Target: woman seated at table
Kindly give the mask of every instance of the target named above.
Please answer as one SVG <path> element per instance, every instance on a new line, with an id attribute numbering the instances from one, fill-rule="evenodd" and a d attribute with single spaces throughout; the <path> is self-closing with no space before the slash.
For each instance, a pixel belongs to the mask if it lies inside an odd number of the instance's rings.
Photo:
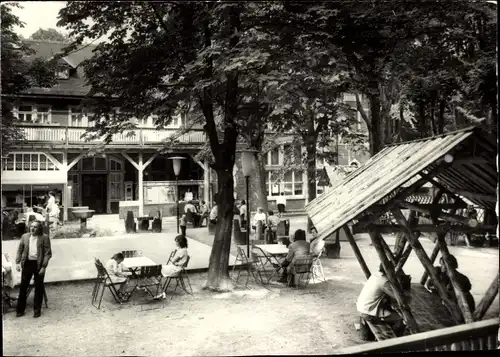
<path id="1" fill-rule="evenodd" d="M 176 276 L 182 271 L 183 267 L 186 263 L 188 258 L 188 250 L 187 252 L 188 243 L 186 237 L 182 235 L 178 235 L 175 239 L 177 249 L 173 253 L 172 251 L 173 256 L 167 264 L 163 265 L 161 273 L 163 277 L 167 278 Z M 166 293 L 162 292 L 161 294 L 155 297 L 155 299 L 162 298 L 166 298 Z"/>
<path id="2" fill-rule="evenodd" d="M 470 292 L 471 288 L 471 284 L 469 279 L 463 274 L 458 271 L 458 263 L 455 257 L 450 254 L 450 262 L 452 266 L 455 270 L 458 284 L 460 289 L 465 293 L 466 300 L 469 307 L 472 312 L 475 310 L 475 302 L 473 297 Z M 449 297 L 456 302 L 457 299 L 453 285 L 450 280 L 442 257 L 440 259 L 440 266 L 435 267 L 439 281 L 444 285 L 447 291 Z M 433 293 L 437 293 L 437 290 L 429 276 L 425 284 L 426 289 Z"/>
<path id="3" fill-rule="evenodd" d="M 125 272 L 123 266 L 124 256 L 121 252 L 114 255 L 106 262 L 105 267 L 109 275 L 111 282 L 116 283 L 121 283 L 120 287 L 119 292 L 123 297 L 127 297 L 129 293 L 125 292 L 126 285 L 128 278 L 131 274 L 130 272 Z"/>
<path id="4" fill-rule="evenodd" d="M 287 256 L 281 265 L 283 272 L 282 276 L 279 280 L 279 282 L 288 282 L 288 275 L 293 275 L 290 272 L 296 260 L 300 257 L 308 256 L 310 251 L 310 244 L 306 240 L 306 234 L 304 230 L 298 229 L 295 233 L 293 239 L 293 243 L 288 247 L 289 251 Z M 292 279 L 292 287 L 294 284 L 294 280 Z M 293 276 L 290 278 L 295 278 Z"/>

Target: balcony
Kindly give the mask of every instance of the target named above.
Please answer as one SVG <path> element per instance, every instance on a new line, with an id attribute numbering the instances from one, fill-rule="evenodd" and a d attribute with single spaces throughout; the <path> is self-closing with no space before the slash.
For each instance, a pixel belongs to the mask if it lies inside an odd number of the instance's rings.
<path id="1" fill-rule="evenodd" d="M 81 136 L 85 133 L 86 128 L 51 126 L 50 125 L 38 126 L 22 125 L 26 142 L 41 142 L 65 144 L 70 145 L 88 143 L 96 143 L 103 142 L 103 139 L 97 140 L 87 141 Z M 153 128 L 138 128 L 134 130 L 129 130 L 114 135 L 111 144 L 130 144 L 134 145 L 155 144 L 161 145 L 163 141 L 172 137 L 177 137 L 178 129 L 171 129 L 157 130 Z M 203 144 L 206 140 L 206 136 L 202 129 L 193 129 L 189 132 L 181 135 L 176 140 L 181 144 Z"/>

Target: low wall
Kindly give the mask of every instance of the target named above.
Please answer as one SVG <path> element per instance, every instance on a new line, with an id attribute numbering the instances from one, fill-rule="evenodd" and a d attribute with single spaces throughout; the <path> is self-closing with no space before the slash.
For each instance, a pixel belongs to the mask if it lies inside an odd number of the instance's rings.
<path id="1" fill-rule="evenodd" d="M 156 211 L 160 211 L 163 217 L 169 217 L 176 216 L 176 203 L 165 203 L 163 204 L 145 204 L 143 210 L 144 215 L 149 215 L 150 213 L 154 216 Z M 134 217 L 138 217 L 139 211 L 139 205 L 132 205 L 124 207 L 119 206 L 119 219 L 125 219 L 126 217 L 127 211 L 131 211 L 134 213 Z M 182 213 L 183 207 L 180 207 Z"/>

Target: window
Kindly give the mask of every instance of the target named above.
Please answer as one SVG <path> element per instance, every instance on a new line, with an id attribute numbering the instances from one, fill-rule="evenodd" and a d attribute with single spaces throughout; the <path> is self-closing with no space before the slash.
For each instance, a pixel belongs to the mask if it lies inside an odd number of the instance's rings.
<path id="1" fill-rule="evenodd" d="M 110 161 L 110 171 L 122 171 L 123 169 L 123 163 L 115 159 L 111 158 Z"/>
<path id="2" fill-rule="evenodd" d="M 280 163 L 279 156 L 280 156 L 279 152 L 279 148 L 276 148 L 274 149 L 268 153 L 268 165 L 279 165 Z"/>
<path id="3" fill-rule="evenodd" d="M 73 126 L 80 127 L 84 126 L 83 119 L 83 112 L 81 108 L 78 108 L 70 107 L 69 120 L 69 126 Z"/>
<path id="4" fill-rule="evenodd" d="M 80 188 L 79 179 L 80 175 L 78 174 L 68 174 L 68 181 L 72 181 L 72 196 L 73 206 L 75 203 L 79 203 L 79 196 Z"/>
<path id="5" fill-rule="evenodd" d="M 268 173 L 266 176 L 266 187 L 268 191 L 267 196 L 279 196 L 282 191 L 287 196 L 299 196 L 303 195 L 303 184 L 304 184 L 302 172 L 296 171 L 290 171 L 286 172 L 281 182 L 279 179 L 277 171 L 268 171 Z"/>
<path id="6" fill-rule="evenodd" d="M 24 106 L 20 106 L 17 111 L 17 116 L 19 120 L 24 121 L 30 122 L 33 120 L 34 116 L 34 110 L 33 106 L 29 105 L 22 105 Z"/>
<path id="7" fill-rule="evenodd" d="M 109 176 L 109 199 L 111 200 L 118 201 L 122 199 L 123 193 L 123 174 L 121 173 L 110 173 Z"/>
<path id="8" fill-rule="evenodd" d="M 45 154 L 41 153 L 17 153 L 15 154 L 11 154 L 4 158 L 4 167 L 6 171 L 45 171 L 49 170 L 54 171 L 59 169 L 52 160 L 48 158 Z"/>
<path id="9" fill-rule="evenodd" d="M 103 171 L 107 170 L 107 159 L 100 157 L 87 157 L 82 159 L 82 171 Z"/>
<path id="10" fill-rule="evenodd" d="M 51 108 L 48 106 L 39 106 L 37 107 L 36 118 L 36 122 L 39 123 L 50 123 L 51 121 Z"/>

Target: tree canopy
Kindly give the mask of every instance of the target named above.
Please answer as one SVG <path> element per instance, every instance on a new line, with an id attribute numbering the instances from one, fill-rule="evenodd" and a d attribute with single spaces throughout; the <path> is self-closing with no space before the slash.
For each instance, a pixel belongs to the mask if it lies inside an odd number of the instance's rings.
<path id="1" fill-rule="evenodd" d="M 68 43 L 71 41 L 68 37 L 56 29 L 50 28 L 44 29 L 40 28 L 30 36 L 30 39 L 36 40 L 55 41 L 59 42 Z"/>

